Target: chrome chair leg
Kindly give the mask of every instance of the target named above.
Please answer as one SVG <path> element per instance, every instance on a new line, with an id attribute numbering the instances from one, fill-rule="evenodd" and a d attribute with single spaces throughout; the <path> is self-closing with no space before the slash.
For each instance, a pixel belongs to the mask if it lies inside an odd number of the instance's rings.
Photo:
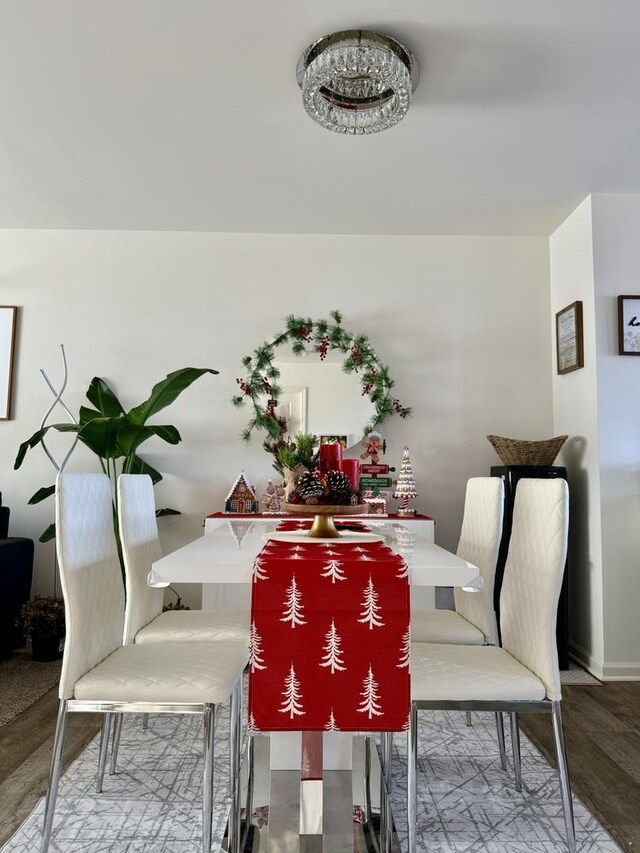
<path id="1" fill-rule="evenodd" d="M 372 809 L 371 786 L 371 737 L 367 734 L 364 739 L 365 756 L 364 779 L 364 789 L 365 811 L 367 825 L 371 828 L 372 822 Z"/>
<path id="2" fill-rule="evenodd" d="M 110 766 L 109 775 L 115 775 L 117 767 L 117 763 L 120 741 L 123 722 L 124 718 L 124 714 L 117 714 L 115 718 L 112 745 Z"/>
<path id="3" fill-rule="evenodd" d="M 380 845 L 381 853 L 390 853 L 391 848 L 392 828 L 392 821 L 390 807 L 391 770 L 393 737 L 391 732 L 381 732 L 381 753 L 382 759 L 381 763 L 380 784 L 380 815 L 381 819 L 380 828 Z"/>
<path id="4" fill-rule="evenodd" d="M 50 841 L 53 819 L 57 796 L 66 727 L 67 701 L 61 699 L 59 707 L 51 763 L 48 789 L 46 799 L 43 828 L 43 835 L 41 849 L 41 853 L 47 853 Z"/>
<path id="5" fill-rule="evenodd" d="M 407 782 L 408 810 L 407 814 L 408 820 L 408 853 L 416 853 L 417 847 L 417 741 L 418 737 L 417 722 L 417 705 L 412 702 L 410 711 L 408 737 L 408 763 Z"/>
<path id="6" fill-rule="evenodd" d="M 575 853 L 576 849 L 575 827 L 570 783 L 564 737 L 561 706 L 560 701 L 553 701 L 552 706 L 552 718 L 560 782 L 568 849 L 571 853 Z"/>
<path id="7" fill-rule="evenodd" d="M 142 717 L 142 728 L 144 732 L 148 729 L 149 719 L 149 714 L 143 714 Z"/>
<path id="8" fill-rule="evenodd" d="M 510 722 L 510 729 L 514 767 L 515 783 L 516 791 L 521 793 L 522 789 L 521 757 L 520 738 L 518 722 L 518 716 L 517 712 L 509 712 Z"/>
<path id="9" fill-rule="evenodd" d="M 503 770 L 507 770 L 507 764 L 505 740 L 503 720 L 503 716 L 502 712 L 495 712 L 495 719 L 497 732 L 497 736 L 500 753 L 501 767 Z"/>
<path id="10" fill-rule="evenodd" d="M 466 725 L 468 726 L 472 726 L 472 715 L 471 711 L 466 711 Z"/>
<path id="11" fill-rule="evenodd" d="M 254 765 L 254 739 L 252 734 L 248 734 L 247 741 L 247 788 L 245 808 L 245 832 L 241 842 L 241 850 L 246 846 L 251 826 L 253 810 Z"/>
<path id="12" fill-rule="evenodd" d="M 205 745 L 204 750 L 203 795 L 202 817 L 203 823 L 203 836 L 202 847 L 203 853 L 211 853 L 212 826 L 213 794 L 214 770 L 214 736 L 215 706 L 208 702 L 204 706 L 203 718 L 204 736 Z"/>
<path id="13" fill-rule="evenodd" d="M 230 713 L 231 717 L 230 721 L 231 735 L 230 748 L 230 783 L 232 804 L 229 819 L 228 848 L 230 853 L 238 853 L 240 845 L 240 782 L 242 715 L 242 681 L 239 680 L 232 694 Z"/>
<path id="14" fill-rule="evenodd" d="M 101 794 L 103 787 L 103 782 L 107 759 L 108 749 L 113 713 L 105 713 L 104 716 L 100 739 L 98 767 L 96 781 L 96 792 Z"/>

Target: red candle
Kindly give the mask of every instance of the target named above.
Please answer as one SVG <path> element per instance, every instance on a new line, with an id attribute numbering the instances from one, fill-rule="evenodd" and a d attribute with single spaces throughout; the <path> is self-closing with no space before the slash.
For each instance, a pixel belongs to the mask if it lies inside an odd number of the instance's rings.
<path id="1" fill-rule="evenodd" d="M 340 468 L 349 478 L 353 491 L 360 491 L 360 461 L 357 459 L 352 459 L 342 459 Z"/>
<path id="2" fill-rule="evenodd" d="M 339 470 L 342 459 L 342 445 L 338 442 L 334 443 L 320 444 L 320 450 L 319 465 L 321 472 L 325 474 L 332 470 Z"/>

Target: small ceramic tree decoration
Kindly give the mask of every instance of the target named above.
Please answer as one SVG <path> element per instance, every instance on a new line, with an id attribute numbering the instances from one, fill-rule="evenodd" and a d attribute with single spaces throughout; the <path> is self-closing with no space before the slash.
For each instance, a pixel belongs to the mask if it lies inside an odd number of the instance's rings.
<path id="1" fill-rule="evenodd" d="M 409 500 L 418 497 L 409 454 L 409 447 L 405 446 L 403 452 L 403 457 L 398 478 L 393 497 L 400 499 L 400 505 L 398 509 L 398 515 L 403 516 L 412 516 L 416 514 L 415 510 L 409 508 Z"/>

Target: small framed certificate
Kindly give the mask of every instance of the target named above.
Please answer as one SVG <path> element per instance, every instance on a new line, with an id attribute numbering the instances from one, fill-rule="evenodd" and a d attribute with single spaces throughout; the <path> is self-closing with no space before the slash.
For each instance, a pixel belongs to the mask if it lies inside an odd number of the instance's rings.
<path id="1" fill-rule="evenodd" d="M 575 301 L 556 314 L 556 334 L 557 374 L 565 374 L 584 367 L 583 334 L 582 301 Z"/>

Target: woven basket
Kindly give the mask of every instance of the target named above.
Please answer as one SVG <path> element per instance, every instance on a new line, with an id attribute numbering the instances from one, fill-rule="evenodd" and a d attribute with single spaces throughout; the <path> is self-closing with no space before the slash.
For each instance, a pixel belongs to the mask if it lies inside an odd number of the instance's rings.
<path id="1" fill-rule="evenodd" d="M 504 465 L 531 465 L 548 466 L 552 465 L 561 448 L 569 436 L 563 435 L 540 441 L 519 440 L 493 435 L 487 435 L 487 438 L 494 448 Z"/>

